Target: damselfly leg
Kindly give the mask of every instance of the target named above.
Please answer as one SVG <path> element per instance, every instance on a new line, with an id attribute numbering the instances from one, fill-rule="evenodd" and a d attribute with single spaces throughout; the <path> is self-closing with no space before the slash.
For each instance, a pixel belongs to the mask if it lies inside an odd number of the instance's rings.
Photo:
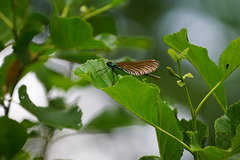
<path id="1" fill-rule="evenodd" d="M 96 73 L 100 71 L 102 71 L 105 70 L 103 73 L 94 78 L 98 78 L 99 76 L 101 76 L 106 73 L 110 68 L 109 67 L 106 67 L 95 72 Z M 106 69 L 106 70 L 105 70 Z"/>
<path id="2" fill-rule="evenodd" d="M 97 73 L 97 72 L 105 70 L 105 71 L 96 77 L 94 78 L 97 78 L 101 76 L 106 73 L 109 69 L 112 69 L 113 80 L 112 85 L 116 84 L 115 83 L 115 77 L 114 76 L 116 75 L 118 81 L 118 75 L 117 77 L 118 73 L 114 70 L 115 69 L 110 67 L 106 67 L 102 69 L 95 72 Z"/>

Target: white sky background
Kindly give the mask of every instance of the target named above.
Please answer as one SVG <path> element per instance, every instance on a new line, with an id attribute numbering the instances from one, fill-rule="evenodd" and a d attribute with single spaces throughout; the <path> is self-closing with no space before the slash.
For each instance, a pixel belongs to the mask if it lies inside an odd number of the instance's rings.
<path id="1" fill-rule="evenodd" d="M 145 155 L 158 155 L 158 147 L 154 128 L 149 126 L 135 126 L 131 127 L 117 129 L 111 136 L 104 134 L 75 134 L 58 140 L 51 144 L 48 152 L 50 160 L 57 158 L 65 159 L 84 160 L 135 160 Z M 188 28 L 188 35 L 191 43 L 207 48 L 209 52 L 209 57 L 217 63 L 220 55 L 227 45 L 223 39 L 222 26 L 220 22 L 213 18 L 198 12 L 197 10 L 188 10 L 180 8 L 178 9 L 175 8 L 168 13 L 164 19 L 159 18 L 159 20 L 156 24 L 156 28 L 167 28 L 166 33 L 158 33 L 160 38 L 169 33 L 173 33 L 178 31 L 182 28 Z M 99 113 L 103 107 L 113 104 L 113 100 L 101 91 L 89 86 L 88 88 L 82 88 L 78 90 L 72 90 L 76 96 L 80 96 L 79 105 L 83 112 L 83 124 L 90 120 L 93 116 Z M 27 91 L 31 99 L 36 105 L 43 106 L 47 106 L 45 91 L 34 74 L 31 73 L 24 77 L 18 85 L 23 84 L 27 84 Z M 17 104 L 13 102 L 10 112 L 10 117 L 18 121 L 20 121 L 25 118 L 36 119 Z M 184 117 L 189 120 L 189 115 L 185 115 L 182 113 L 190 113 L 178 107 L 180 118 Z M 60 133 L 57 133 L 56 138 L 59 135 L 72 133 L 74 131 L 65 130 Z M 182 157 L 182 160 L 193 159 L 188 153 Z M 19 102 L 17 93 L 15 91 L 14 96 L 14 102 Z M 1 65 L 4 57 L 2 52 L 0 56 Z M 3 115 L 3 110 L 0 108 L 0 115 Z"/>

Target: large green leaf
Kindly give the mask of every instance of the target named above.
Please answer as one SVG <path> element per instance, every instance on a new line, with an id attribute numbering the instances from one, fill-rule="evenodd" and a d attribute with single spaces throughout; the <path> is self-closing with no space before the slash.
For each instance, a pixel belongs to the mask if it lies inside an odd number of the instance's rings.
<path id="1" fill-rule="evenodd" d="M 230 128 L 228 132 L 230 132 L 231 144 L 232 145 L 231 152 L 229 155 L 234 157 L 236 154 L 240 153 L 240 121 L 240 116 L 239 118 L 240 112 L 240 100 L 239 102 L 232 104 L 234 105 L 229 106 L 227 110 L 226 115 L 229 119 L 229 121 L 230 121 L 228 125 L 231 126 L 228 128 Z"/>
<path id="2" fill-rule="evenodd" d="M 167 45 L 175 50 L 180 53 L 186 49 L 186 48 L 190 48 L 186 57 L 194 66 L 199 72 L 207 84 L 210 89 L 212 89 L 220 80 L 221 82 L 221 76 L 219 72 L 219 70 L 216 64 L 208 57 L 207 50 L 204 48 L 189 43 L 187 36 L 187 31 L 186 29 L 182 29 L 181 31 L 171 35 L 166 35 L 163 39 L 165 43 Z M 227 106 L 224 86 L 223 82 L 213 93 L 218 102 L 225 112 Z"/>
<path id="3" fill-rule="evenodd" d="M 230 153 L 225 157 L 231 157 L 228 159 L 236 159 L 238 153 L 239 155 L 240 151 L 240 120 L 239 116 L 240 112 L 240 102 L 238 102 L 228 107 L 228 108 L 226 112 L 226 116 L 224 116 L 216 120 L 215 124 L 216 136 L 216 145 L 221 148 L 225 149 L 229 149 Z"/>
<path id="4" fill-rule="evenodd" d="M 81 121 L 82 113 L 78 106 L 73 106 L 69 108 L 65 109 L 59 108 L 59 106 L 42 107 L 38 107 L 34 105 L 32 101 L 30 100 L 28 95 L 26 92 L 26 85 L 25 87 L 24 85 L 19 88 L 19 97 L 21 106 L 22 106 L 27 110 L 38 118 L 40 122 L 50 126 L 62 130 L 60 129 L 66 128 L 77 129 L 77 130 L 81 128 Z"/>
<path id="5" fill-rule="evenodd" d="M 235 137 L 236 131 L 236 130 L 238 126 L 240 123 L 240 101 L 236 103 L 235 103 L 232 105 L 228 107 L 226 114 L 226 116 L 230 119 L 231 123 L 230 122 L 231 126 L 231 139 L 234 135 Z"/>
<path id="6" fill-rule="evenodd" d="M 14 120 L 10 119 L 7 117 L 0 117 L 0 158 L 6 157 L 4 158 L 9 159 L 12 157 L 18 152 L 19 152 L 25 143 L 27 139 L 28 135 L 26 129 L 20 124 Z"/>
<path id="7" fill-rule="evenodd" d="M 208 146 L 210 147 L 207 147 L 198 151 L 198 155 L 201 160 L 219 160 L 224 159 L 229 152 L 225 150 L 221 149 L 218 148 L 213 146 Z"/>
<path id="8" fill-rule="evenodd" d="M 93 34 L 94 36 L 98 35 L 102 33 L 108 33 L 115 34 L 116 36 L 117 32 L 115 21 L 112 17 L 108 16 L 103 16 L 97 15 L 99 16 L 95 16 L 87 20 L 91 25 L 93 29 Z"/>
<path id="9" fill-rule="evenodd" d="M 227 78 L 232 72 L 238 68 L 239 68 L 240 64 L 240 37 L 235 40 L 233 40 L 221 55 L 220 59 L 219 60 L 219 67 L 222 78 L 223 79 Z"/>
<path id="10" fill-rule="evenodd" d="M 218 118 L 215 122 L 214 126 L 215 130 L 215 140 L 216 146 L 223 149 L 227 149 L 231 147 L 231 121 L 227 116 L 223 116 L 220 118 Z"/>
<path id="11" fill-rule="evenodd" d="M 48 92 L 53 86 L 66 90 L 65 91 L 72 87 L 74 85 L 85 86 L 89 84 L 87 81 L 82 79 L 77 81 L 72 81 L 70 77 L 67 77 L 62 74 L 60 74 L 54 71 L 49 69 L 43 65 L 39 67 L 35 70 L 35 72 L 39 80 L 42 82 Z"/>
<path id="12" fill-rule="evenodd" d="M 50 27 L 49 25 L 50 29 L 51 38 L 55 46 L 62 49 L 83 48 L 108 48 L 102 41 L 98 41 L 93 38 L 92 33 L 92 29 L 90 25 L 84 20 L 78 17 L 64 18 L 62 18 L 58 16 L 56 6 L 54 6 L 53 11 L 51 16 Z"/>
<path id="13" fill-rule="evenodd" d="M 232 140 L 232 147 L 230 155 L 235 155 L 240 153 L 240 126 L 239 124 L 236 130 L 236 135 Z"/>
<path id="14" fill-rule="evenodd" d="M 95 59 L 100 57 L 98 56 L 97 55 L 97 54 L 91 51 L 87 50 L 88 51 L 82 50 L 60 50 L 62 51 L 58 51 L 54 56 L 54 57 L 65 60 L 72 62 L 81 64 L 86 62 L 86 61 L 90 59 Z"/>
<path id="15" fill-rule="evenodd" d="M 160 154 L 163 159 L 169 159 L 174 160 L 180 159 L 183 150 L 183 146 L 175 139 L 169 136 L 164 133 L 159 133 L 158 129 L 163 130 L 181 140 L 182 140 L 182 136 L 178 129 L 177 121 L 171 109 L 160 99 L 159 95 L 160 89 L 155 85 L 150 83 L 142 82 L 135 78 L 131 76 L 124 76 L 120 78 L 113 86 L 112 83 L 113 80 L 111 71 L 109 71 L 100 76 L 99 75 L 104 72 L 103 68 L 106 67 L 105 62 L 108 60 L 102 59 L 97 60 L 90 60 L 83 64 L 77 67 L 74 72 L 76 75 L 81 77 L 89 81 L 97 88 L 101 89 L 105 92 L 120 104 L 138 117 L 156 128 L 157 128 L 159 146 Z"/>

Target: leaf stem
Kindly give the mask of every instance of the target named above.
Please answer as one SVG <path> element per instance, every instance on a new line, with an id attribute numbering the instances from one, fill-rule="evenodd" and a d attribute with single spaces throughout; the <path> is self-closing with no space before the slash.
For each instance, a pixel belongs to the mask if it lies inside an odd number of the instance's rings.
<path id="1" fill-rule="evenodd" d="M 24 11 L 24 13 L 22 19 L 20 27 L 21 26 L 20 28 L 23 29 L 27 19 L 28 12 L 28 8 L 30 4 L 30 1 L 32 0 L 28 0 L 26 7 Z"/>
<path id="2" fill-rule="evenodd" d="M 3 22 L 12 30 L 13 30 L 13 25 L 9 19 L 1 12 L 0 13 L 0 20 L 1 18 Z"/>
<path id="3" fill-rule="evenodd" d="M 203 104 L 209 97 L 217 88 L 220 84 L 221 86 L 221 83 L 228 77 L 225 77 L 225 78 L 218 82 L 208 93 L 202 100 L 199 104 L 195 112 L 196 117 Z M 224 112 L 226 112 L 226 111 L 223 107 Z"/>
<path id="4" fill-rule="evenodd" d="M 87 19 L 99 14 L 106 11 L 110 9 L 114 6 L 113 4 L 109 4 L 107 5 L 92 12 L 84 16 L 83 19 Z"/>
<path id="5" fill-rule="evenodd" d="M 16 42 L 18 37 L 17 28 L 17 19 L 16 6 L 15 1 L 12 1 L 12 5 L 13 19 L 13 26 L 12 30 L 14 37 L 14 38 Z"/>
<path id="6" fill-rule="evenodd" d="M 177 62 L 178 66 L 179 73 L 181 80 L 185 83 L 184 87 L 187 97 L 188 101 L 191 114 L 192 118 L 192 123 L 193 131 L 197 130 L 196 129 L 196 114 L 193 108 L 189 92 L 184 79 L 183 78 L 180 65 L 180 62 L 179 61 Z"/>
<path id="7" fill-rule="evenodd" d="M 162 132 L 171 137 L 177 141 L 185 147 L 185 150 L 186 148 L 189 152 L 193 153 L 193 152 L 189 146 L 179 139 L 173 135 L 169 133 L 163 129 L 157 126 L 154 126 L 155 128 Z"/>
<path id="8" fill-rule="evenodd" d="M 61 17 L 66 17 L 69 11 L 70 7 L 72 3 L 72 0 L 68 0 L 63 10 Z"/>

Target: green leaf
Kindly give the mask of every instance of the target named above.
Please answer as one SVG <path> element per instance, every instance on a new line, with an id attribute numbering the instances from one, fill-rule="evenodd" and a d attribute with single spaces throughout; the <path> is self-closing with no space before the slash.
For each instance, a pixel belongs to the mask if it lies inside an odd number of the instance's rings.
<path id="1" fill-rule="evenodd" d="M 222 78 L 223 79 L 227 78 L 232 72 L 240 67 L 240 37 L 235 40 L 233 40 L 221 55 L 219 61 L 219 67 Z"/>
<path id="2" fill-rule="evenodd" d="M 119 107 L 114 107 L 111 109 L 106 109 L 87 124 L 86 125 L 84 128 L 85 131 L 96 132 L 105 132 L 109 133 L 110 132 L 114 129 L 118 127 L 124 127 L 133 125 L 142 124 L 139 120 L 134 117 L 121 108 Z"/>
<path id="3" fill-rule="evenodd" d="M 188 53 L 189 49 L 190 48 L 187 48 L 184 50 L 178 55 L 179 61 L 181 61 L 185 59 Z"/>
<path id="4" fill-rule="evenodd" d="M 38 78 L 43 84 L 48 92 L 49 91 L 50 91 L 53 86 L 63 89 L 66 91 L 70 88 L 75 85 L 84 86 L 88 85 L 89 83 L 87 81 L 80 79 L 82 80 L 74 81 L 70 79 L 72 78 L 68 77 L 67 77 L 62 74 L 60 74 L 54 71 L 49 69 L 43 65 L 39 67 L 35 70 L 35 72 Z"/>
<path id="5" fill-rule="evenodd" d="M 184 75 L 183 77 L 184 81 L 186 78 L 194 78 L 194 76 L 190 73 L 188 73 Z"/>
<path id="6" fill-rule="evenodd" d="M 104 48 L 108 49 L 103 42 L 95 40 L 92 35 L 92 29 L 90 25 L 84 20 L 78 17 L 64 18 L 62 18 L 57 15 L 57 10 L 55 5 L 51 16 L 50 27 L 49 25 L 50 29 L 51 38 L 55 46 L 62 49 L 83 48 Z"/>
<path id="7" fill-rule="evenodd" d="M 14 52 L 19 60 L 20 61 L 25 65 L 27 65 L 30 61 L 30 53 L 28 47 L 34 36 L 35 36 L 41 32 L 43 28 L 43 24 L 45 24 L 47 23 L 47 19 L 45 17 L 38 14 L 33 13 L 28 17 L 27 21 L 24 26 L 20 33 L 20 34 L 14 46 L 13 45 Z"/>
<path id="8" fill-rule="evenodd" d="M 216 146 L 222 149 L 227 149 L 231 147 L 231 121 L 228 117 L 224 116 L 220 117 L 222 118 L 218 118 L 215 122 L 214 126 L 215 130 L 215 140 Z"/>
<path id="9" fill-rule="evenodd" d="M 112 50 L 117 48 L 118 43 L 119 43 L 116 36 L 112 34 L 105 33 L 101 34 L 95 37 L 97 38 L 94 39 L 99 40 L 105 43 L 106 46 Z"/>
<path id="10" fill-rule="evenodd" d="M 224 159 L 229 152 L 225 150 L 221 149 L 218 148 L 213 146 L 208 146 L 210 147 L 207 147 L 198 151 L 198 157 L 202 160 L 219 160 Z"/>
<path id="11" fill-rule="evenodd" d="M 19 152 L 15 155 L 14 156 L 11 160 L 31 160 L 31 158 L 29 154 L 29 153 L 22 151 Z"/>
<path id="12" fill-rule="evenodd" d="M 240 110 L 240 102 L 238 102 L 228 107 L 226 114 L 227 115 L 220 118 L 215 122 L 216 138 L 216 145 L 222 148 L 227 149 L 231 147 L 231 151 L 228 155 L 227 157 L 231 157 L 227 159 L 229 160 L 232 159 L 232 160 L 237 159 L 238 155 L 240 152 L 240 128 L 240 120 L 239 116 Z"/>
<path id="13" fill-rule="evenodd" d="M 174 77 L 178 77 L 176 78 L 181 79 L 181 78 L 178 74 L 177 75 L 171 67 L 166 67 L 166 68 L 171 76 Z"/>
<path id="14" fill-rule="evenodd" d="M 185 49 L 189 48 L 188 54 L 186 56 L 187 60 L 191 62 L 201 75 L 207 84 L 210 89 L 212 89 L 221 79 L 221 78 L 218 67 L 217 66 L 208 56 L 207 51 L 205 48 L 199 47 L 188 42 L 187 34 L 187 30 L 186 29 L 182 29 L 181 31 L 171 35 L 166 35 L 163 39 L 165 43 L 167 45 L 175 50 L 180 53 L 184 51 Z M 226 97 L 225 93 L 224 84 L 222 83 L 213 93 L 218 102 L 224 111 L 226 110 L 227 103 L 226 102 Z"/>
<path id="15" fill-rule="evenodd" d="M 149 124 L 155 127 L 159 127 L 180 139 L 182 139 L 180 132 L 179 133 L 177 122 L 173 113 L 169 107 L 164 103 L 162 101 L 159 97 L 159 88 L 155 85 L 141 82 L 135 78 L 131 76 L 125 76 L 121 78 L 114 86 L 102 89 L 105 92 L 115 100 L 131 112 Z M 157 134 L 160 148 L 160 154 L 163 159 L 172 159 L 172 160 L 181 158 L 182 152 L 182 145 L 175 140 L 169 137 L 165 134 L 157 130 Z"/>
<path id="16" fill-rule="evenodd" d="M 38 123 L 31 121 L 27 119 L 25 119 L 21 122 L 22 126 L 24 126 L 26 128 L 30 128 L 36 125 L 37 123 L 38 125 Z"/>
<path id="17" fill-rule="evenodd" d="M 226 116 L 230 119 L 231 123 L 231 138 L 235 136 L 236 134 L 236 130 L 237 128 L 240 123 L 240 100 L 239 102 L 235 103 L 232 105 L 228 107 L 226 114 Z"/>
<path id="18" fill-rule="evenodd" d="M 93 59 L 100 58 L 96 55 L 97 54 L 90 51 L 80 50 L 60 50 L 62 51 L 58 51 L 54 56 L 54 57 L 65 60 L 72 62 L 81 64 L 86 62 L 86 61 L 90 59 Z"/>
<path id="19" fill-rule="evenodd" d="M 177 83 L 180 87 L 183 87 L 185 84 L 186 83 L 181 80 L 178 80 Z"/>
<path id="20" fill-rule="evenodd" d="M 143 157 L 142 157 L 138 160 L 161 160 L 160 157 L 154 156 L 145 156 Z"/>
<path id="21" fill-rule="evenodd" d="M 168 49 L 168 53 L 171 57 L 177 64 L 178 61 L 178 56 L 177 52 L 173 49 L 169 48 L 171 49 Z"/>
<path id="22" fill-rule="evenodd" d="M 240 153 L 240 126 L 239 124 L 236 130 L 236 135 L 232 140 L 232 147 L 230 155 L 235 155 L 239 153 Z"/>
<path id="23" fill-rule="evenodd" d="M 190 139 L 190 146 L 193 151 L 197 151 L 197 150 L 201 149 L 201 147 L 199 143 L 199 140 L 197 131 L 193 132 L 191 131 L 187 131 L 187 133 Z"/>
<path id="24" fill-rule="evenodd" d="M 156 129 L 157 136 L 159 148 L 161 159 L 172 160 L 179 160 L 182 155 L 183 149 L 179 142 L 171 138 L 162 132 Z M 175 136 L 181 140 L 182 142 L 182 135 L 179 130 L 178 126 L 177 121 L 173 112 L 163 101 L 160 101 L 160 107 L 158 113 L 159 115 L 157 116 L 159 120 L 159 126 L 171 134 Z M 153 119 L 154 116 L 155 115 L 151 115 Z"/>
<path id="25" fill-rule="evenodd" d="M 66 80 L 66 78 L 64 76 L 49 69 L 44 66 L 42 66 L 38 68 L 35 71 L 35 72 L 38 78 L 43 84 L 47 91 L 47 92 L 51 90 L 52 87 L 56 85 L 59 86 L 56 84 L 60 83 L 61 88 L 64 88 L 66 90 L 71 86 L 73 85 L 70 80 L 71 79 Z"/>
<path id="26" fill-rule="evenodd" d="M 187 54 L 188 54 L 189 48 L 187 48 L 184 50 L 179 54 L 176 54 L 178 53 L 174 50 L 170 48 L 169 50 L 168 48 L 168 53 L 176 63 L 178 63 L 185 59 Z"/>
<path id="27" fill-rule="evenodd" d="M 93 34 L 94 36 L 104 33 L 108 33 L 116 35 L 117 33 L 117 31 L 115 21 L 112 17 L 108 16 L 102 16 L 99 15 L 95 16 L 87 20 L 91 25 L 93 29 Z"/>
<path id="28" fill-rule="evenodd" d="M 101 76 L 97 77 L 100 73 L 97 72 L 106 66 L 105 62 L 108 60 L 102 59 L 98 60 L 90 60 L 83 64 L 77 67 L 74 71 L 75 74 L 91 82 L 97 88 L 101 89 L 105 92 L 120 104 L 138 117 L 156 128 L 164 130 L 170 134 L 175 136 L 180 140 L 182 140 L 182 136 L 178 129 L 177 121 L 171 109 L 160 99 L 159 94 L 160 90 L 156 85 L 139 81 L 139 80 L 131 76 L 122 76 L 112 87 L 112 75 L 111 71 L 107 72 Z M 170 159 L 174 160 L 180 159 L 183 150 L 182 144 L 170 137 L 164 133 L 157 130 L 157 134 L 159 143 L 160 151 L 161 158 L 166 159 Z"/>
<path id="29" fill-rule="evenodd" d="M 81 127 L 81 121 L 82 113 L 76 105 L 66 109 L 60 109 L 56 106 L 44 107 L 39 107 L 35 106 L 31 100 L 30 100 L 28 95 L 26 92 L 26 85 L 25 87 L 24 85 L 19 88 L 19 97 L 21 106 L 22 106 L 28 111 L 37 117 L 39 121 L 45 124 L 58 129 L 68 128 L 75 129 L 79 130 Z"/>
<path id="30" fill-rule="evenodd" d="M 108 70 L 105 74 L 101 75 L 104 71 L 105 70 L 101 70 L 105 68 L 106 68 L 106 64 L 107 60 L 105 59 L 102 59 L 98 60 L 90 60 L 83 64 L 75 68 L 74 73 L 76 75 L 92 83 L 93 86 L 97 88 L 103 88 L 112 86 L 113 79 L 111 78 L 113 77 L 112 74 L 111 70 Z"/>
<path id="31" fill-rule="evenodd" d="M 220 118 L 215 122 L 216 138 L 216 145 L 222 148 L 227 149 L 231 148 L 230 152 L 227 157 L 232 157 L 227 159 L 232 159 L 234 160 L 237 156 L 238 153 L 240 153 L 240 129 L 240 120 L 239 116 L 240 112 L 240 102 L 238 102 L 228 107 L 226 114 L 227 115 Z"/>
<path id="32" fill-rule="evenodd" d="M 197 141 L 198 145 L 202 147 L 204 147 L 204 146 L 206 142 L 207 137 L 209 136 L 209 131 L 208 126 L 199 120 L 196 120 L 196 129 L 197 133 L 196 134 L 194 130 L 193 129 L 192 124 L 192 120 L 186 121 L 188 120 L 182 119 L 180 122 L 181 125 L 184 131 L 183 135 L 184 137 L 184 142 L 189 145 L 191 144 L 191 140 L 189 139 L 194 138 L 196 138 L 193 140 Z M 194 136 L 196 137 L 191 137 Z"/>
<path id="33" fill-rule="evenodd" d="M 30 61 L 30 54 L 28 50 L 28 45 L 34 36 L 38 34 L 40 32 L 32 30 L 31 30 L 29 31 L 28 31 L 22 34 L 19 38 L 14 46 L 13 45 L 14 52 L 19 60 L 20 61 L 25 65 L 27 65 Z"/>
<path id="34" fill-rule="evenodd" d="M 0 117 L 0 153 L 1 157 L 6 157 L 4 158 L 8 159 L 12 158 L 17 152 L 19 152 L 25 143 L 27 139 L 28 135 L 26 130 L 22 125 L 15 121 L 6 117 Z"/>

